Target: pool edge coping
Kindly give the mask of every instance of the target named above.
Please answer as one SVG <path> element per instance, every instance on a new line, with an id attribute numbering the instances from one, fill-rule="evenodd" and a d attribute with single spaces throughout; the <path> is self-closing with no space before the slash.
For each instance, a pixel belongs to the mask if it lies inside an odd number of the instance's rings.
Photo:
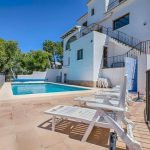
<path id="1" fill-rule="evenodd" d="M 98 90 L 97 88 L 93 88 L 81 86 L 64 84 L 59 83 L 47 82 L 45 83 L 50 83 L 62 85 L 75 87 L 80 88 L 84 88 L 88 90 L 80 91 L 73 91 L 69 92 L 71 91 L 63 92 L 47 93 L 34 94 L 20 95 L 13 95 L 12 89 L 11 86 L 12 83 L 11 82 L 8 82 L 4 83 L 4 84 L 0 90 L 0 102 L 6 101 L 17 100 L 25 99 L 30 98 L 42 98 L 46 97 L 44 98 L 51 96 L 61 96 L 70 95 L 77 94 L 92 93 L 96 92 Z"/>

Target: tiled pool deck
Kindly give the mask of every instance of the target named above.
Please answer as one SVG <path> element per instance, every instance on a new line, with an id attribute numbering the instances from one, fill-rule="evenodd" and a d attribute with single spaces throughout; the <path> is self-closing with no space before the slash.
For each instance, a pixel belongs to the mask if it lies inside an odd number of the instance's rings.
<path id="1" fill-rule="evenodd" d="M 37 98 L 29 98 L 24 100 L 10 101 L 6 101 L 0 102 L 0 150 L 60 150 L 58 149 L 65 150 L 107 150 L 108 148 L 107 142 L 109 133 L 108 130 L 97 128 L 94 129 L 87 142 L 83 143 L 76 139 L 73 139 L 70 137 L 78 138 L 81 136 L 75 136 L 67 131 L 65 127 L 70 124 L 64 122 L 64 127 L 60 127 L 58 132 L 54 132 L 50 131 L 50 125 L 49 121 L 50 117 L 42 112 L 52 107 L 61 104 L 71 105 L 75 105 L 78 103 L 72 102 L 73 98 L 80 96 L 77 94 L 73 95 L 53 96 Z M 131 120 L 135 122 L 136 126 L 135 131 L 134 129 L 134 134 L 136 138 L 142 145 L 144 150 L 150 150 L 150 133 L 148 128 L 144 121 L 144 113 L 145 103 L 134 103 L 130 110 L 131 114 L 130 116 Z M 126 148 L 125 144 L 120 140 L 117 143 L 118 150 L 125 150 Z M 87 96 L 87 94 L 79 94 L 83 96 Z M 63 131 L 65 133 L 59 133 Z M 72 137 L 67 136 L 69 135 Z"/>

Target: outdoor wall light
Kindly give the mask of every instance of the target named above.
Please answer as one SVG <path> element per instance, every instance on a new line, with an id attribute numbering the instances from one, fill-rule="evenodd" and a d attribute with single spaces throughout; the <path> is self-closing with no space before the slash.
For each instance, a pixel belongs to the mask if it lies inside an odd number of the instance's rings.
<path id="1" fill-rule="evenodd" d="M 144 22 L 143 25 L 146 26 L 147 24 L 147 22 Z"/>

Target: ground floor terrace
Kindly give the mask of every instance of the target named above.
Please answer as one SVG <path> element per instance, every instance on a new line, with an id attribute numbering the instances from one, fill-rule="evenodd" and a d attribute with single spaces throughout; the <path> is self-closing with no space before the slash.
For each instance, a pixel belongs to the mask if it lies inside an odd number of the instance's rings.
<path id="1" fill-rule="evenodd" d="M 12 100 L 7 101 L 7 100 L 0 102 L 0 150 L 60 150 L 58 149 L 65 150 L 107 150 L 109 146 L 108 145 L 109 130 L 100 128 L 94 128 L 87 142 L 84 143 L 80 142 L 81 137 L 83 133 L 87 126 L 80 124 L 76 125 L 75 131 L 69 131 L 70 122 L 64 121 L 61 125 L 56 128 L 57 132 L 51 132 L 50 116 L 43 113 L 46 110 L 52 107 L 60 104 L 71 105 L 78 105 L 72 100 L 80 94 L 73 94 L 70 95 L 56 96 L 40 97 Z M 144 113 L 145 103 L 135 103 L 130 107 L 130 111 L 129 118 L 135 123 L 136 127 L 134 131 L 134 134 L 137 140 L 141 143 L 144 150 L 150 150 L 150 133 L 148 128 L 144 120 Z M 126 148 L 125 144 L 119 139 L 117 142 L 117 150 L 125 150 Z M 87 93 L 83 93 L 79 96 L 86 96 L 91 95 L 92 91 Z M 80 129 L 82 125 L 82 130 Z"/>

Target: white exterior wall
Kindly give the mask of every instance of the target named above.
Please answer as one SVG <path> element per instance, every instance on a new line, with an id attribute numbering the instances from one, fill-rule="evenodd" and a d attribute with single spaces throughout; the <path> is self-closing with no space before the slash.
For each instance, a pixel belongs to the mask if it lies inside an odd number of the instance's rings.
<path id="1" fill-rule="evenodd" d="M 103 48 L 105 44 L 106 39 L 106 35 L 96 32 L 92 32 L 84 36 L 71 44 L 71 59 L 69 71 L 69 80 L 78 81 L 97 81 L 99 72 L 99 69 L 101 65 L 103 53 Z M 77 50 L 81 50 L 79 49 L 83 49 L 83 60 L 77 60 Z"/>
<path id="2" fill-rule="evenodd" d="M 33 74 L 29 75 L 18 75 L 18 79 L 48 79 L 49 82 L 56 82 L 56 77 L 59 76 L 60 76 L 61 69 L 47 69 L 47 71 L 43 72 L 33 72 Z"/>
<path id="3" fill-rule="evenodd" d="M 93 32 L 91 32 L 91 33 L 87 35 L 82 37 L 71 44 L 71 56 L 70 63 L 69 76 L 69 80 L 80 81 L 80 80 L 85 81 L 92 81 L 93 77 L 93 43 L 91 42 L 93 39 Z M 79 49 L 83 49 L 83 60 L 77 60 L 77 50 L 81 50 Z"/>
<path id="4" fill-rule="evenodd" d="M 147 70 L 149 70 L 150 68 L 150 55 L 147 55 Z"/>
<path id="5" fill-rule="evenodd" d="M 150 69 L 150 55 L 146 55 L 144 54 L 138 57 L 138 90 L 141 94 L 145 94 L 146 90 L 145 92 L 146 88 L 146 70 Z"/>
<path id="6" fill-rule="evenodd" d="M 60 76 L 62 72 L 62 83 L 64 83 L 64 74 L 67 74 L 67 81 L 68 79 L 69 71 L 70 67 L 64 67 L 60 70 L 59 74 Z"/>
<path id="7" fill-rule="evenodd" d="M 125 74 L 125 68 L 107 68 L 109 69 L 104 69 L 100 70 L 101 72 L 101 76 L 100 77 L 108 78 L 110 81 L 113 87 L 117 85 L 120 85 L 123 80 L 123 78 Z"/>
<path id="8" fill-rule="evenodd" d="M 46 77 L 46 73 L 48 72 L 33 72 L 33 74 L 29 75 L 18 75 L 18 79 L 45 79 Z"/>
<path id="9" fill-rule="evenodd" d="M 46 75 L 46 80 L 47 78 L 49 82 L 56 82 L 56 77 L 60 75 L 59 72 L 60 74 L 60 70 L 58 69 L 48 69 Z"/>
<path id="10" fill-rule="evenodd" d="M 116 41 L 110 38 L 108 39 L 110 39 L 108 43 L 108 47 L 107 45 L 108 49 L 108 57 L 116 56 L 125 54 L 127 52 L 132 48 L 128 46 L 126 46 L 123 44 L 119 43 Z"/>
<path id="11" fill-rule="evenodd" d="M 2 86 L 5 82 L 5 75 L 0 75 L 0 86 Z"/>
<path id="12" fill-rule="evenodd" d="M 32 76 L 33 75 L 18 75 L 18 77 L 17 75 L 18 79 L 33 79 Z"/>
<path id="13" fill-rule="evenodd" d="M 108 0 L 94 0 L 88 3 L 88 24 L 96 23 L 97 22 L 103 18 L 105 11 L 106 13 L 106 9 L 107 5 L 106 7 L 106 1 L 108 4 Z M 91 11 L 94 7 L 95 13 L 95 15 L 91 16 Z"/>
<path id="14" fill-rule="evenodd" d="M 146 40 L 150 39 L 150 20 L 149 15 L 150 5 L 150 1 L 148 0 L 127 0 L 127 1 L 123 3 L 119 6 L 115 8 L 111 11 L 105 15 L 105 17 L 110 16 L 109 19 L 105 20 L 102 24 L 107 27 L 113 27 L 113 20 L 114 20 L 128 13 L 130 13 L 130 24 L 123 27 L 119 29 L 117 29 L 127 34 L 137 38 L 138 39 L 142 40 Z M 145 27 L 144 24 L 144 23 L 146 23 Z M 98 2 L 101 3 L 101 1 Z"/>
<path id="15" fill-rule="evenodd" d="M 77 24 L 80 26 L 82 26 L 84 22 L 85 23 L 87 20 L 88 22 L 88 14 L 85 15 L 78 20 L 77 19 Z"/>
<path id="16" fill-rule="evenodd" d="M 145 94 L 146 82 L 146 76 L 147 64 L 147 60 L 146 55 L 142 55 L 138 57 L 138 90 L 141 94 Z"/>
<path id="17" fill-rule="evenodd" d="M 70 57 L 70 50 L 66 50 L 66 45 L 68 41 L 70 38 L 78 33 L 78 31 L 75 32 L 71 34 L 65 38 L 63 40 L 63 57 L 64 55 L 63 62 L 63 66 L 68 66 L 69 64 L 68 65 L 68 60 Z"/>
<path id="18" fill-rule="evenodd" d="M 94 33 L 94 40 L 92 41 L 94 41 L 93 45 L 94 43 L 93 48 L 94 46 L 93 50 L 94 48 L 93 55 L 94 55 L 93 60 L 93 69 L 94 67 L 93 72 L 93 81 L 97 81 L 99 74 L 99 70 L 103 62 L 102 63 L 103 59 L 103 52 L 104 46 L 106 42 L 107 38 L 106 40 L 106 35 L 96 32 L 92 32 Z"/>

